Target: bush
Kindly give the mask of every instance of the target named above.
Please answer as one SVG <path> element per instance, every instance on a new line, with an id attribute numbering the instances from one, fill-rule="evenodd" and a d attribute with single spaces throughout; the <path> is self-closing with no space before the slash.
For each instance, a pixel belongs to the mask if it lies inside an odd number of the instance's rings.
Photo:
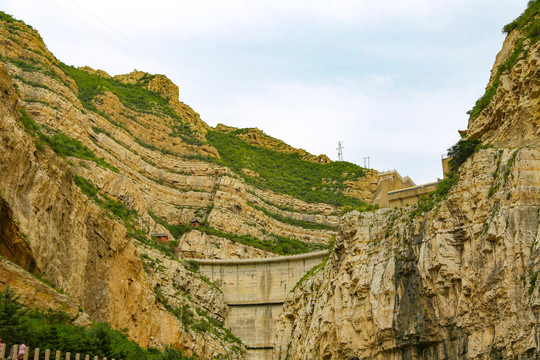
<path id="1" fill-rule="evenodd" d="M 421 198 L 414 208 L 410 215 L 412 219 L 434 208 L 436 204 L 437 204 L 448 196 L 450 190 L 459 180 L 459 176 L 458 171 L 460 166 L 482 146 L 480 140 L 472 138 L 468 139 L 461 139 L 454 145 L 448 149 L 448 156 L 452 158 L 449 164 L 450 168 L 450 172 L 446 174 L 446 178 L 438 182 L 435 192 Z"/>
<path id="2" fill-rule="evenodd" d="M 125 106 L 136 111 L 150 113 L 165 114 L 175 118 L 181 118 L 168 104 L 168 100 L 164 98 L 159 94 L 143 87 L 155 76 L 146 74 L 137 84 L 127 84 L 111 78 L 104 78 L 98 75 L 61 63 L 60 66 L 63 71 L 76 82 L 79 91 L 78 96 L 85 108 L 92 111 L 97 111 L 96 107 L 91 103 L 97 95 L 107 91 L 114 93 Z"/>
<path id="3" fill-rule="evenodd" d="M 502 31 L 507 34 L 516 29 L 521 29 L 533 19 L 540 13 L 540 0 L 532 0 L 528 2 L 526 10 L 516 19 L 510 23 L 504 26 Z"/>
<path id="4" fill-rule="evenodd" d="M 452 158 L 449 164 L 451 174 L 452 173 L 456 172 L 459 168 L 481 145 L 481 140 L 473 138 L 468 139 L 461 139 L 454 145 L 448 149 L 448 156 Z"/>

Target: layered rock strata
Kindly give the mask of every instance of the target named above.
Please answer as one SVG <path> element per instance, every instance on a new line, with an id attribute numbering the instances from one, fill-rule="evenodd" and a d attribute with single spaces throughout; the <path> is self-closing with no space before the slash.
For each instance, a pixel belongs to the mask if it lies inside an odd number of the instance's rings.
<path id="1" fill-rule="evenodd" d="M 382 210 L 375 213 L 350 213 L 344 218 L 331 262 L 315 276 L 302 284 L 288 299 L 278 322 L 275 359 L 347 359 L 354 356 L 364 359 L 403 359 L 417 356 L 424 359 L 477 359 L 494 355 L 534 358 L 540 355 L 537 306 L 540 296 L 537 276 L 540 271 L 538 241 L 540 198 L 540 148 L 488 149 L 481 151 L 465 164 L 460 174 L 462 179 L 447 200 L 425 215 L 414 217 L 412 210 Z M 490 188 L 498 181 L 503 181 L 497 192 L 489 197 Z M 502 180 L 507 169 L 510 173 Z M 498 157 L 502 165 L 497 168 Z"/>

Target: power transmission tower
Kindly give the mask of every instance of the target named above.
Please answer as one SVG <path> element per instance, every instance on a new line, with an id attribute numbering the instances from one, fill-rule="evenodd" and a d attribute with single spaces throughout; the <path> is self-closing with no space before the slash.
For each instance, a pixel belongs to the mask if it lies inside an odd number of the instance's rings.
<path id="1" fill-rule="evenodd" d="M 370 167 L 370 157 L 365 157 L 363 158 L 364 160 L 364 168 L 368 169 L 372 169 Z"/>
<path id="2" fill-rule="evenodd" d="M 338 144 L 338 149 L 337 147 L 338 153 L 338 161 L 343 161 L 343 151 L 344 147 L 341 145 L 343 145 L 341 141 L 339 141 Z"/>

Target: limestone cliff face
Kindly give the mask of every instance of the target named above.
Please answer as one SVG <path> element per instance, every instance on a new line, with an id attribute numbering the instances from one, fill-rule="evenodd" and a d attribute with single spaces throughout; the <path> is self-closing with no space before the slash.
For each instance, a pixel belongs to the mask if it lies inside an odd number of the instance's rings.
<path id="1" fill-rule="evenodd" d="M 484 149 L 465 164 L 461 172 L 461 180 L 447 200 L 436 209 L 415 218 L 409 210 L 382 210 L 375 213 L 350 213 L 344 219 L 331 261 L 317 275 L 305 282 L 289 297 L 278 323 L 275 359 L 347 359 L 352 356 L 368 359 L 404 359 L 417 356 L 423 359 L 477 359 L 502 355 L 533 359 L 540 355 L 538 322 L 540 294 L 536 275 L 540 272 L 538 240 L 540 199 L 540 180 L 537 169 L 540 165 L 540 148 L 533 147 L 520 149 Z M 489 197 L 490 188 L 497 182 L 502 182 L 497 192 Z"/>
<path id="2" fill-rule="evenodd" d="M 145 271 L 139 253 L 121 221 L 113 217 L 85 195 L 73 181 L 79 159 L 68 161 L 57 155 L 49 146 L 43 146 L 24 129 L 19 110 L 24 108 L 28 114 L 55 129 L 72 130 L 71 136 L 81 139 L 94 149 L 98 148 L 87 136 L 93 115 L 84 112 L 69 78 L 57 76 L 56 60 L 46 52 L 42 63 L 54 68 L 46 73 L 24 71 L 11 63 L 0 65 L 0 178 L 2 201 L 1 207 L 2 253 L 8 259 L 42 276 L 70 296 L 57 294 L 55 290 L 43 284 L 5 260 L 1 261 L 1 286 L 10 285 L 26 299 L 29 306 L 58 308 L 76 316 L 84 308 L 87 325 L 90 317 L 94 321 L 108 322 L 115 329 L 127 328 L 129 336 L 144 346 L 162 346 L 166 344 L 176 344 L 203 358 L 213 358 L 219 355 L 233 359 L 243 357 L 243 346 L 218 335 L 208 335 L 190 330 L 188 324 L 169 312 L 156 295 L 153 285 Z M 2 37 L 11 45 L 0 47 L 4 56 L 15 53 L 27 60 L 44 51 L 36 32 L 16 22 L 2 27 L 2 31 L 9 27 L 12 40 Z M 204 282 L 197 288 L 189 288 L 182 298 L 188 298 L 190 290 L 213 294 L 203 289 L 212 287 Z M 185 273 L 185 281 L 200 279 L 197 274 Z M 116 173 L 115 181 L 125 180 L 127 176 Z M 27 238 L 13 236 L 19 229 Z M 213 301 L 225 306 L 218 296 Z M 81 168 L 87 170 L 86 163 L 82 161 Z"/>
<path id="3" fill-rule="evenodd" d="M 479 150 L 460 167 L 459 180 L 447 197 L 425 213 L 417 214 L 414 207 L 365 213 L 350 212 L 343 219 L 330 261 L 291 293 L 278 320 L 275 343 L 274 359 L 348 359 L 354 355 L 362 359 L 468 359 L 505 358 L 540 359 L 540 331 L 538 327 L 540 296 L 538 277 L 540 270 L 540 151 L 538 135 L 538 78 L 537 73 L 540 45 L 524 45 L 527 50 L 510 71 L 503 72 L 497 92 L 486 108 L 469 122 L 469 136 L 477 137 L 494 147 Z M 514 52 L 514 43 L 519 34 L 510 33 L 494 68 Z"/>
<path id="4" fill-rule="evenodd" d="M 38 33 L 20 21 L 0 21 L 0 249 L 8 267 L 18 264 L 28 271 L 41 275 L 72 298 L 67 308 L 82 319 L 107 322 L 117 329 L 127 328 L 129 336 L 144 346 L 177 345 L 202 358 L 245 358 L 245 347 L 221 325 L 226 315 L 226 305 L 219 290 L 195 272 L 188 271 L 191 265 L 171 256 L 206 258 L 247 258 L 276 256 L 271 252 L 236 242 L 235 238 L 243 236 L 271 243 L 283 238 L 318 245 L 328 244 L 336 235 L 340 208 L 327 204 L 307 203 L 293 197 L 250 186 L 228 168 L 216 162 L 220 154 L 204 140 L 209 128 L 191 108 L 178 100 L 179 88 L 164 76 L 135 71 L 129 74 L 112 77 L 104 72 L 87 67 L 75 69 L 62 64 L 47 49 Z M 55 290 L 26 276 L 18 288 L 27 299 L 35 296 L 48 299 L 32 305 L 46 307 L 53 302 L 63 303 Z M 2 285 L 18 283 L 24 270 L 2 272 Z M 199 220 L 214 233 L 189 229 L 177 230 L 193 220 Z M 150 233 L 166 233 L 172 242 L 162 246 L 150 238 Z M 63 152 L 65 144 L 82 150 L 83 155 Z M 348 186 L 351 190 L 369 192 L 356 183 Z M 84 87 L 85 82 L 98 85 Z"/>
<path id="5" fill-rule="evenodd" d="M 540 43 L 531 44 L 530 39 L 526 39 L 518 30 L 514 30 L 506 39 L 493 67 L 488 88 L 498 79 L 499 84 L 496 92 L 488 106 L 482 111 L 478 117 L 470 120 L 469 125 L 469 136 L 482 139 L 486 142 L 498 144 L 502 146 L 519 146 L 536 143 L 540 134 L 540 117 L 539 106 L 540 80 L 538 76 L 538 67 L 540 63 Z M 515 50 L 519 59 L 511 69 L 503 71 L 501 75 L 497 77 L 498 68 L 510 57 Z M 517 46 L 520 50 L 516 51 Z"/>

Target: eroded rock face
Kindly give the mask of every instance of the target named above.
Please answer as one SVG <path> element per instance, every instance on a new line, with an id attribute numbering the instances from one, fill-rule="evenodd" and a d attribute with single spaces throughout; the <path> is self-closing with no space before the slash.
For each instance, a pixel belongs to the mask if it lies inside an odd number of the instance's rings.
<path id="1" fill-rule="evenodd" d="M 503 146 L 520 146 L 537 143 L 540 132 L 540 113 L 539 109 L 540 79 L 538 75 L 538 69 L 540 62 L 540 42 L 531 46 L 529 40 L 525 40 L 520 58 L 510 71 L 504 72 L 500 77 L 498 89 L 493 99 L 487 108 L 476 118 L 469 121 L 469 136 L 481 139 L 485 142 L 494 143 Z M 507 38 L 491 72 L 491 78 L 488 87 L 493 83 L 499 66 L 512 54 L 517 42 L 523 35 L 515 29 Z M 522 55 L 527 51 L 527 56 Z"/>
<path id="2" fill-rule="evenodd" d="M 477 359 L 494 355 L 510 356 L 515 355 L 532 359 L 540 355 L 537 340 L 540 333 L 536 326 L 540 296 L 537 275 L 540 270 L 538 241 L 540 198 L 540 148 L 482 150 L 464 165 L 460 173 L 461 180 L 447 200 L 424 216 L 412 217 L 410 210 L 381 210 L 375 213 L 350 213 L 344 219 L 331 261 L 322 271 L 304 283 L 289 298 L 279 319 L 274 359 L 347 359 L 353 355 L 363 359 L 406 359 L 416 356 L 426 359 Z M 490 189 L 498 182 L 499 188 L 489 197 Z"/>
<path id="3" fill-rule="evenodd" d="M 38 151 L 33 141 L 23 129 L 18 117 L 16 102 L 8 95 L 0 97 L 0 180 L 3 196 L 20 225 L 21 231 L 26 234 L 37 267 L 46 278 L 73 298 L 74 305 L 69 305 L 68 310 L 80 306 L 94 321 L 109 322 L 113 328 L 122 329 L 127 327 L 129 336 L 144 346 L 161 346 L 165 344 L 180 344 L 192 352 L 205 350 L 204 355 L 210 357 L 216 354 L 227 354 L 227 350 L 218 343 L 213 347 L 214 338 L 202 336 L 195 340 L 188 336 L 180 320 L 172 315 L 156 299 L 151 283 L 147 280 L 138 252 L 127 235 L 125 227 L 117 220 L 110 219 L 103 210 L 86 197 L 73 182 L 73 169 L 49 148 Z M 40 297 L 50 299 L 30 304 L 45 307 L 54 300 L 54 289 L 46 290 L 26 282 L 14 287 L 23 292 L 23 298 L 31 298 L 37 291 L 43 293 Z M 15 92 L 3 65 L 0 69 L 0 84 L 3 95 Z M 15 275 L 5 276 L 10 285 L 23 281 Z"/>
<path id="4" fill-rule="evenodd" d="M 208 317 L 219 322 L 226 316 L 223 298 L 215 288 L 170 259 L 136 241 L 149 239 L 148 233 L 165 233 L 173 240 L 167 224 L 180 225 L 198 219 L 221 233 L 256 236 L 264 240 L 282 236 L 311 243 L 326 244 L 335 236 L 339 209 L 325 204 L 309 204 L 296 199 L 249 186 L 228 168 L 203 159 L 220 157 L 217 150 L 208 144 L 201 144 L 209 128 L 192 109 L 178 100 L 179 89 L 167 77 L 137 72 L 112 78 L 104 72 L 86 67 L 78 70 L 65 67 L 48 51 L 38 33 L 18 21 L 0 24 L 0 195 L 9 211 L 5 214 L 0 201 L 0 251 L 5 254 L 16 251 L 10 260 L 17 261 L 28 270 L 38 271 L 58 288 L 72 296 L 74 303 L 83 308 L 93 321 L 109 322 L 116 329 L 127 328 L 129 336 L 144 346 L 177 345 L 202 358 L 243 358 L 246 350 L 221 328 L 205 332 Z M 107 89 L 84 101 L 76 82 L 66 74 L 79 70 L 79 76 L 99 76 L 108 81 L 136 85 L 153 92 L 181 117 L 173 117 L 150 108 L 142 111 Z M 235 243 L 224 237 L 209 236 L 194 231 L 188 234 L 178 248 L 181 253 L 200 258 L 259 257 L 275 256 L 268 252 Z M 38 130 L 52 137 L 60 132 L 79 142 L 102 160 L 98 163 L 88 159 L 58 156 L 37 134 Z M 128 221 L 103 205 L 105 200 L 115 201 L 130 212 Z M 12 238 L 13 219 L 27 238 Z M 172 135 L 174 125 L 180 125 L 192 138 Z M 324 225 L 322 229 L 297 226 L 294 221 L 304 221 Z M 168 305 L 184 309 L 192 317 L 182 318 L 183 312 L 171 311 Z M 161 263 L 154 268 L 144 254 Z M 26 292 L 31 285 L 20 287 Z M 37 294 L 28 290 L 28 297 Z M 92 191 L 99 193 L 99 201 Z"/>

